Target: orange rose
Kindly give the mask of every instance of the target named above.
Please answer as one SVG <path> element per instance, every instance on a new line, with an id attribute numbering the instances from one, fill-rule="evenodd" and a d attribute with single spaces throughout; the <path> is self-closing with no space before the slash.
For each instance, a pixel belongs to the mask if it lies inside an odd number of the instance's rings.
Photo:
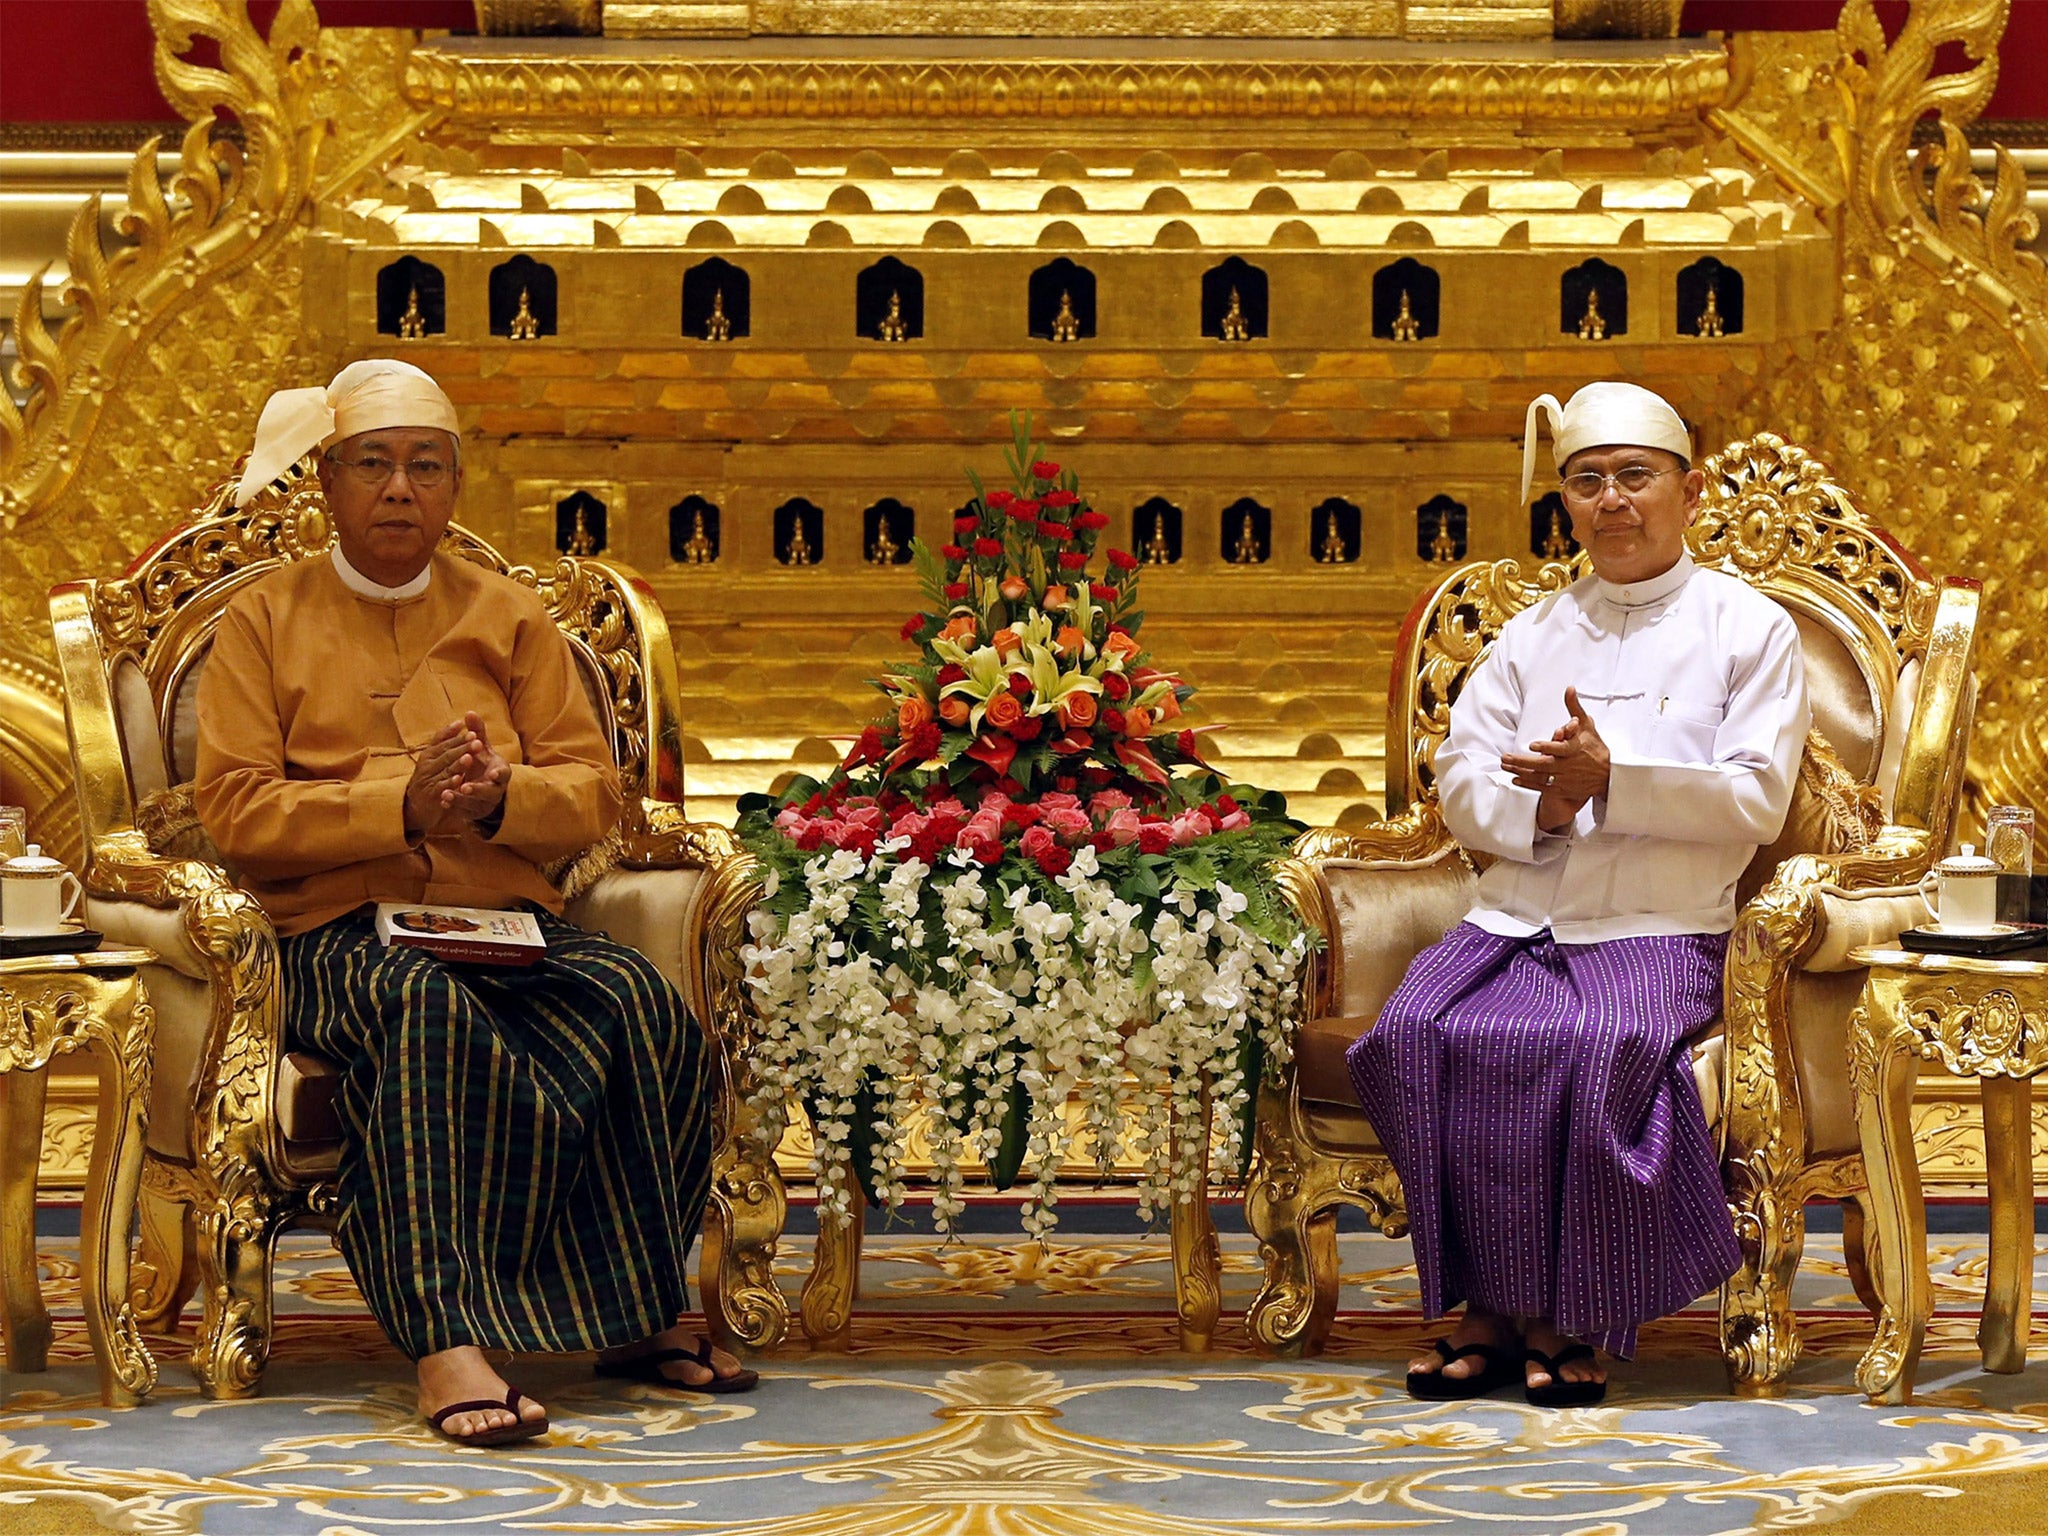
<path id="1" fill-rule="evenodd" d="M 1021 650 L 1023 643 L 1021 635 L 1015 628 L 1005 627 L 994 634 L 990 642 L 1001 657 L 1005 658 Z"/>
<path id="2" fill-rule="evenodd" d="M 937 638 L 952 642 L 975 638 L 979 633 L 979 621 L 970 615 L 961 615 L 950 620 L 944 627 Z"/>
<path id="3" fill-rule="evenodd" d="M 1058 712 L 1063 727 L 1084 729 L 1095 724 L 1098 713 L 1097 699 L 1092 693 L 1076 691 L 1066 695 L 1060 702 Z"/>
<path id="4" fill-rule="evenodd" d="M 930 702 L 921 694 L 904 697 L 899 703 L 896 716 L 899 733 L 906 736 L 919 725 L 929 722 L 934 717 Z"/>
<path id="5" fill-rule="evenodd" d="M 1071 657 L 1080 655 L 1087 643 L 1085 632 L 1075 626 L 1069 625 L 1060 627 L 1055 638 L 1055 647 L 1062 656 Z"/>
<path id="6" fill-rule="evenodd" d="M 1181 717 L 1182 711 L 1175 694 L 1169 691 L 1156 701 L 1152 708 L 1157 722 L 1161 725 Z"/>
<path id="7" fill-rule="evenodd" d="M 1153 723 L 1150 711 L 1144 708 L 1133 708 L 1125 713 L 1125 732 L 1128 737 L 1135 739 L 1144 739 L 1152 733 Z"/>
<path id="8" fill-rule="evenodd" d="M 1023 718 L 1024 708 L 1016 696 L 1006 688 L 994 694 L 988 702 L 984 712 L 985 722 L 998 729 L 1007 730 Z"/>
<path id="9" fill-rule="evenodd" d="M 1117 632 L 1109 635 L 1101 648 L 1103 653 L 1110 658 L 1127 660 L 1139 654 L 1141 648 L 1134 638 L 1125 633 Z"/>
<path id="10" fill-rule="evenodd" d="M 1072 601 L 1071 595 L 1066 586 L 1057 584 L 1047 586 L 1040 604 L 1041 608 L 1047 611 L 1055 611 L 1062 610 L 1070 606 Z"/>
<path id="11" fill-rule="evenodd" d="M 1002 580 L 999 589 L 1004 598 L 1013 602 L 1019 601 L 1028 595 L 1030 589 L 1028 583 L 1020 577 L 1010 576 Z"/>
<path id="12" fill-rule="evenodd" d="M 947 723 L 957 727 L 965 726 L 971 717 L 971 707 L 964 698 L 955 695 L 944 699 L 939 708 L 939 714 Z"/>

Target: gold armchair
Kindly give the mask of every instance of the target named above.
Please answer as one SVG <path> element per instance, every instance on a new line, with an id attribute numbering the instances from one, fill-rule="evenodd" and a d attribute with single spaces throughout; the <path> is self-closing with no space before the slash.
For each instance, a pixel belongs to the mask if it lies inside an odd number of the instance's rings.
<path id="1" fill-rule="evenodd" d="M 248 583 L 285 562 L 323 556 L 332 538 L 317 480 L 301 471 L 236 511 L 221 484 L 202 508 L 116 579 L 64 583 L 50 597 L 86 851 L 86 917 L 115 942 L 145 945 L 162 958 L 145 976 L 158 1019 L 157 1068 L 144 1174 L 141 1273 L 134 1302 L 145 1326 L 171 1327 L 197 1285 L 204 1300 L 193 1360 L 208 1397 L 247 1396 L 258 1386 L 272 1340 L 271 1261 L 280 1232 L 330 1215 L 341 1128 L 332 1105 L 337 1070 L 320 1056 L 288 1050 L 281 1033 L 275 933 L 256 901 L 235 886 L 190 810 L 197 686 L 222 609 Z M 666 622 L 646 586 L 628 570 L 596 559 L 563 559 L 550 577 L 511 565 L 478 538 L 452 526 L 443 548 L 536 587 L 567 638 L 616 752 L 629 807 L 621 830 L 560 871 L 571 920 L 643 950 L 682 991 L 708 1029 L 699 909 L 707 874 L 735 849 L 727 829 L 686 819 L 676 675 Z M 730 1095 L 720 1085 L 720 1137 L 731 1139 Z"/>
<path id="2" fill-rule="evenodd" d="M 1725 1183 L 1745 1262 L 1722 1293 L 1722 1341 L 1733 1385 L 1745 1394 L 1777 1391 L 1799 1350 L 1788 1294 L 1804 1240 L 1804 1201 L 1827 1196 L 1844 1201 L 1845 1245 L 1859 1297 L 1876 1309 L 1863 1264 L 1861 1193 L 1865 1187 L 1847 1073 L 1846 1024 L 1863 976 L 1846 958 L 1856 944 L 1890 938 L 1925 915 L 1912 886 L 1950 839 L 1960 801 L 1974 696 L 1969 670 L 1978 599 L 1975 583 L 1932 584 L 1905 551 L 1857 511 L 1818 460 L 1768 434 L 1733 445 L 1706 462 L 1707 492 L 1689 541 L 1696 560 L 1748 579 L 1787 607 L 1801 630 L 1816 725 L 1783 835 L 1751 861 L 1729 950 L 1723 1028 L 1694 1053 L 1705 1106 L 1722 1142 Z M 1328 940 L 1290 1075 L 1261 1094 L 1246 1219 L 1260 1241 L 1266 1276 L 1247 1321 L 1260 1345 L 1283 1353 L 1319 1350 L 1337 1303 L 1335 1207 L 1365 1207 L 1390 1236 L 1407 1229 L 1398 1181 L 1350 1087 L 1343 1052 L 1372 1022 L 1414 958 L 1469 910 L 1477 875 L 1438 815 L 1431 764 L 1459 686 L 1509 617 L 1577 577 L 1577 568 L 1548 562 L 1526 577 L 1517 561 L 1463 566 L 1415 605 L 1397 646 L 1389 704 L 1387 821 L 1356 831 L 1315 830 L 1300 838 L 1288 877 L 1298 905 Z"/>

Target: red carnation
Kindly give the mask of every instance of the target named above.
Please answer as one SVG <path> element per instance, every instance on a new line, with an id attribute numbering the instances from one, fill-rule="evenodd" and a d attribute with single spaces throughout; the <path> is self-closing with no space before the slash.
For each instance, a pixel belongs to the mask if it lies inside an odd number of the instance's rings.
<path id="1" fill-rule="evenodd" d="M 964 667 L 955 663 L 947 663 L 941 668 L 936 677 L 937 684 L 941 687 L 963 680 L 967 675 Z"/>
<path id="2" fill-rule="evenodd" d="M 915 726 L 903 744 L 902 755 L 905 761 L 912 763 L 921 762 L 937 753 L 941 744 L 941 731 L 936 722 L 927 720 Z"/>
<path id="3" fill-rule="evenodd" d="M 885 753 L 885 749 L 882 734 L 878 727 L 871 725 L 864 729 L 844 759 L 846 767 L 855 767 L 880 759 Z"/>
<path id="4" fill-rule="evenodd" d="M 1135 556 L 1125 551 L 1113 549 L 1106 554 L 1111 565 L 1126 572 L 1136 570 L 1140 563 Z"/>
<path id="5" fill-rule="evenodd" d="M 966 559 L 966 550 L 958 545 L 949 543 L 941 546 L 940 552 L 946 560 L 956 562 Z"/>
<path id="6" fill-rule="evenodd" d="M 1171 828 L 1166 822 L 1152 821 L 1140 826 L 1138 844 L 1141 854 L 1161 854 L 1167 852 L 1171 845 Z"/>
<path id="7" fill-rule="evenodd" d="M 999 558 L 1004 552 L 1004 545 L 1000 539 L 981 537 L 974 541 L 974 551 L 977 556 L 983 558 Z"/>
<path id="8" fill-rule="evenodd" d="M 1079 513 L 1073 519 L 1075 526 L 1088 531 L 1098 531 L 1108 526 L 1110 520 L 1107 515 L 1097 511 L 1087 510 Z"/>
<path id="9" fill-rule="evenodd" d="M 900 631 L 900 638 L 907 641 L 916 639 L 928 620 L 928 615 L 919 613 L 906 620 Z"/>
<path id="10" fill-rule="evenodd" d="M 1131 689 L 1130 681 L 1122 673 L 1110 672 L 1105 674 L 1102 680 L 1104 695 L 1113 701 L 1120 701 L 1129 696 Z"/>
<path id="11" fill-rule="evenodd" d="M 964 581 L 946 584 L 943 589 L 944 596 L 950 601 L 961 601 L 967 597 L 969 590 L 968 585 Z"/>
<path id="12" fill-rule="evenodd" d="M 1086 552 L 1075 550 L 1066 550 L 1059 553 L 1056 561 L 1061 570 L 1077 571 L 1086 568 L 1089 558 Z M 1103 589 L 1098 586 L 1093 589 L 1098 598 L 1102 597 Z"/>
<path id="13" fill-rule="evenodd" d="M 1043 728 L 1043 717 L 1027 714 L 1015 724 L 1010 727 L 1008 733 L 1018 742 L 1029 742 L 1037 739 Z"/>
<path id="14" fill-rule="evenodd" d="M 1112 735 L 1121 735 L 1125 728 L 1125 717 L 1121 711 L 1113 708 L 1101 711 L 1099 719 L 1104 730 Z"/>
<path id="15" fill-rule="evenodd" d="M 1038 522 L 1037 531 L 1043 537 L 1059 541 L 1071 540 L 1074 531 L 1065 524 L 1047 520 Z"/>
<path id="16" fill-rule="evenodd" d="M 1080 499 L 1075 492 L 1064 489 L 1055 489 L 1046 493 L 1041 499 L 1044 505 L 1051 508 L 1060 508 L 1076 504 Z"/>
<path id="17" fill-rule="evenodd" d="M 1008 509 L 1008 516 L 1012 519 L 1021 523 L 1035 523 L 1037 519 L 1037 508 L 1033 504 L 1019 503 Z"/>
<path id="18" fill-rule="evenodd" d="M 1028 677 L 1022 674 L 1017 674 L 1010 677 L 1007 684 L 1008 692 L 1021 699 L 1030 697 L 1032 690 L 1032 682 Z"/>
<path id="19" fill-rule="evenodd" d="M 1005 489 L 998 489 L 987 496 L 986 500 L 988 505 L 999 510 L 1005 509 L 1017 499 L 1013 493 Z"/>
<path id="20" fill-rule="evenodd" d="M 1046 461 L 1037 461 L 1031 466 L 1033 475 L 1037 480 L 1050 481 L 1056 479 L 1061 472 L 1061 468 L 1056 462 Z"/>
<path id="21" fill-rule="evenodd" d="M 1022 830 L 1029 829 L 1041 819 L 1042 813 L 1036 805 L 1012 803 L 1005 810 L 1001 821 L 1007 826 L 1012 826 Z"/>
<path id="22" fill-rule="evenodd" d="M 1035 861 L 1042 872 L 1049 877 L 1056 877 L 1065 873 L 1072 863 L 1072 851 L 1063 845 L 1055 844 L 1039 852 Z"/>
<path id="23" fill-rule="evenodd" d="M 964 536 L 973 533 L 979 525 L 979 518 L 975 516 L 961 516 L 954 519 L 953 526 L 956 534 Z"/>
<path id="24" fill-rule="evenodd" d="M 812 821 L 802 828 L 795 840 L 798 850 L 807 852 L 816 850 L 822 843 L 825 831 L 824 822 Z"/>
<path id="25" fill-rule="evenodd" d="M 1097 601 L 1106 602 L 1114 602 L 1120 594 L 1117 588 L 1109 584 L 1097 582 L 1091 584 L 1091 594 Z"/>
<path id="26" fill-rule="evenodd" d="M 1216 810 L 1225 817 L 1235 814 L 1243 808 L 1231 795 L 1223 794 L 1216 802 Z"/>

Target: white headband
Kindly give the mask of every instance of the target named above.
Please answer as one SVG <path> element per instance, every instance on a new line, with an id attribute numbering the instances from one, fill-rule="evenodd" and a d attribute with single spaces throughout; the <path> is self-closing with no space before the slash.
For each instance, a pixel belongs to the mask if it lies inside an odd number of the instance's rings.
<path id="1" fill-rule="evenodd" d="M 1597 446 L 1637 446 L 1665 450 L 1689 462 L 1693 455 L 1691 437 L 1677 411 L 1658 394 L 1633 384 L 1602 380 L 1580 388 L 1563 407 L 1550 393 L 1539 395 L 1530 405 L 1526 414 L 1521 497 L 1526 505 L 1533 478 L 1540 416 L 1549 418 L 1555 463 L 1560 470 L 1575 453 Z"/>
<path id="2" fill-rule="evenodd" d="M 327 385 L 273 392 L 260 414 L 254 445 L 233 495 L 233 505 L 241 507 L 311 450 L 369 431 L 401 427 L 418 427 L 442 430 L 459 437 L 459 426 L 452 402 L 432 377 L 414 365 L 393 359 L 369 359 L 348 365 Z"/>

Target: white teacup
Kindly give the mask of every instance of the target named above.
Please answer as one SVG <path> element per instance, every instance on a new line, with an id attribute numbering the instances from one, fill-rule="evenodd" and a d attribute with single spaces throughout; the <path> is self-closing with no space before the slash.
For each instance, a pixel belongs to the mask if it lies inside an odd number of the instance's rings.
<path id="1" fill-rule="evenodd" d="M 11 937 L 59 933 L 72 920 L 82 896 L 82 883 L 60 861 L 42 855 L 39 845 L 29 844 L 25 854 L 0 863 L 0 925 Z M 68 899 L 64 888 L 67 881 L 70 887 Z"/>
<path id="2" fill-rule="evenodd" d="M 1941 929 L 1961 933 L 1986 931 L 1997 927 L 1997 879 L 2001 868 L 1990 859 L 1977 855 L 1973 845 L 1964 844 L 1959 854 L 1943 860 L 1922 878 L 1919 891 Z M 1929 896 L 1929 885 L 1935 886 L 1935 895 Z"/>

